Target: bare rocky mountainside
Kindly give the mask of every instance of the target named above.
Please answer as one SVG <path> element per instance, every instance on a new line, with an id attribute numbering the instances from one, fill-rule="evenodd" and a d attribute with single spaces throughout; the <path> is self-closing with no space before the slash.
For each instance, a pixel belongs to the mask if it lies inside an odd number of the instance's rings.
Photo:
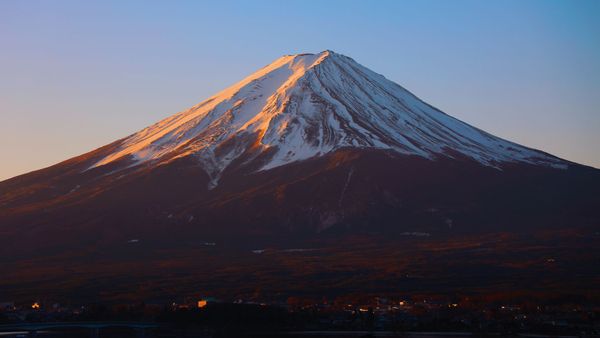
<path id="1" fill-rule="evenodd" d="M 296 278 L 316 292 L 334 292 L 321 284 L 347 280 L 340 292 L 396 293 L 401 284 L 408 291 L 431 285 L 431 291 L 447 292 L 459 286 L 404 280 L 407 271 L 420 271 L 420 276 L 444 276 L 456 263 L 448 251 L 448 243 L 463 243 L 452 248 L 477 265 L 451 271 L 483 281 L 477 288 L 494 291 L 500 281 L 530 278 L 537 263 L 553 253 L 565 256 L 560 268 L 534 273 L 546 282 L 540 288 L 598 293 L 593 263 L 598 257 L 600 222 L 600 170 L 583 166 L 500 138 L 458 120 L 425 103 L 404 88 L 343 55 L 328 51 L 315 54 L 286 55 L 197 105 L 106 146 L 56 165 L 0 182 L 0 263 L 5 266 L 0 291 L 20 297 L 42 292 L 60 297 L 68 288 L 92 297 L 167 297 L 175 293 L 193 293 L 199 287 L 215 294 L 246 295 L 275 288 L 282 295 L 303 289 L 288 279 L 308 264 L 313 272 Z M 571 259 L 581 262 L 577 281 L 569 279 Z M 450 255 L 444 262 L 423 253 L 437 251 Z M 381 283 L 367 283 L 356 275 L 375 278 Z M 239 284 L 220 283 L 238 275 Z M 405 255 L 421 256 L 412 266 Z M 355 256 L 363 251 L 369 260 Z M 141 280 L 151 284 L 139 287 Z"/>

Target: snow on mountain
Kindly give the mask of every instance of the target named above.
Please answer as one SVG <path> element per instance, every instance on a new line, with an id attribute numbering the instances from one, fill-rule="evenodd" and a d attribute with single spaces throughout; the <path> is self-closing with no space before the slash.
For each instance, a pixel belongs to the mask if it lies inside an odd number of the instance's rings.
<path id="1" fill-rule="evenodd" d="M 92 167 L 99 167 L 128 155 L 134 160 L 133 165 L 151 162 L 159 163 L 183 156 L 195 156 L 216 184 L 221 172 L 234 160 L 251 149 L 256 156 L 269 150 L 269 159 L 261 169 L 267 169 L 328 153 L 340 148 L 349 147 L 390 149 L 402 154 L 416 155 L 434 160 L 438 156 L 454 156 L 459 153 L 487 166 L 500 167 L 503 162 L 520 162 L 566 168 L 566 162 L 541 152 L 501 139 L 449 116 L 424 102 L 397 84 L 355 62 L 351 58 L 329 51 L 316 54 L 286 55 L 230 87 L 189 109 L 167 118 L 122 140 L 117 150 L 95 163 Z"/>

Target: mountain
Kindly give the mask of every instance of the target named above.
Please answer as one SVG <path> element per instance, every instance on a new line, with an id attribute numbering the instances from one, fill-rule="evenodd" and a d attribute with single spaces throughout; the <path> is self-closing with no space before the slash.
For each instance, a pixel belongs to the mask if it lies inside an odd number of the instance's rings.
<path id="1" fill-rule="evenodd" d="M 586 238 L 597 232 L 600 221 L 600 172 L 497 137 L 458 120 L 425 103 L 400 86 L 343 55 L 326 51 L 316 54 L 286 55 L 197 105 L 113 143 L 45 169 L 0 182 L 0 262 L 12 271 L 0 284 L 19 295 L 39 291 L 39 280 L 46 280 L 45 292 L 56 293 L 67 280 L 85 291 L 91 283 L 99 291 L 126 275 L 128 288 L 143 278 L 156 277 L 156 266 L 177 266 L 183 274 L 196 265 L 191 258 L 205 261 L 212 256 L 212 272 L 244 262 L 246 258 L 226 259 L 233 252 L 253 252 L 267 247 L 281 253 L 296 247 L 323 245 L 329 248 L 348 247 L 368 239 L 380 244 L 388 258 L 405 239 L 450 241 L 462 235 L 478 243 L 483 236 L 502 234 L 557 234 Z M 216 259 L 208 250 L 217 245 L 232 250 Z M 199 276 L 182 283 L 178 276 L 163 282 L 167 286 L 177 279 L 181 285 L 197 285 Z M 64 266 L 75 266 L 86 271 L 86 280 Z M 101 288 L 93 281 L 100 277 L 109 282 Z M 44 278 L 50 270 L 55 278 L 49 282 Z M 369 264 L 376 266 L 380 251 Z M 137 267 L 121 271 L 116 266 Z M 273 273 L 279 261 L 267 269 Z M 28 280 L 29 290 L 20 286 Z"/>

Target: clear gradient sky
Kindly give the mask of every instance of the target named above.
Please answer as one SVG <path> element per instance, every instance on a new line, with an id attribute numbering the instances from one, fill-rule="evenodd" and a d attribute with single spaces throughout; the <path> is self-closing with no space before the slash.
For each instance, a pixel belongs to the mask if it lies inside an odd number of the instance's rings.
<path id="1" fill-rule="evenodd" d="M 269 63 L 281 55 L 330 49 L 348 56 L 405 87 L 429 103 L 462 120 L 494 134 L 577 162 L 600 167 L 600 0 L 437 1 L 206 1 L 34 1 L 2 0 L 0 4 L 0 180 L 50 165 L 93 149 L 130 134 L 158 120 L 195 104 Z"/>

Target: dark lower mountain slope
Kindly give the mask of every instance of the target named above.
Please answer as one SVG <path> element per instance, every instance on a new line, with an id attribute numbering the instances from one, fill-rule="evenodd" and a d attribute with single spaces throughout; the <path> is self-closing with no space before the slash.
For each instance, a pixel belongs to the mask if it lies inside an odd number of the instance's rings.
<path id="1" fill-rule="evenodd" d="M 66 162 L 50 168 L 0 183 L 2 193 L 0 213 L 3 248 L 9 252 L 27 251 L 30 246 L 38 252 L 45 247 L 78 246 L 133 239 L 151 240 L 165 236 L 188 238 L 192 235 L 209 238 L 254 236 L 267 239 L 351 232 L 398 234 L 409 232 L 429 233 L 438 236 L 496 231 L 530 231 L 552 228 L 572 229 L 598 226 L 600 199 L 600 175 L 595 169 L 574 165 L 567 170 L 521 164 L 505 166 L 501 171 L 469 160 L 441 159 L 432 161 L 413 156 L 399 155 L 388 151 L 343 149 L 326 156 L 294 163 L 269 170 L 256 172 L 243 166 L 225 172 L 219 186 L 211 190 L 205 189 L 210 177 L 195 163 L 186 158 L 178 159 L 168 165 L 110 173 L 110 167 L 81 173 L 86 162 Z M 35 245 L 23 247 L 22 242 Z"/>

